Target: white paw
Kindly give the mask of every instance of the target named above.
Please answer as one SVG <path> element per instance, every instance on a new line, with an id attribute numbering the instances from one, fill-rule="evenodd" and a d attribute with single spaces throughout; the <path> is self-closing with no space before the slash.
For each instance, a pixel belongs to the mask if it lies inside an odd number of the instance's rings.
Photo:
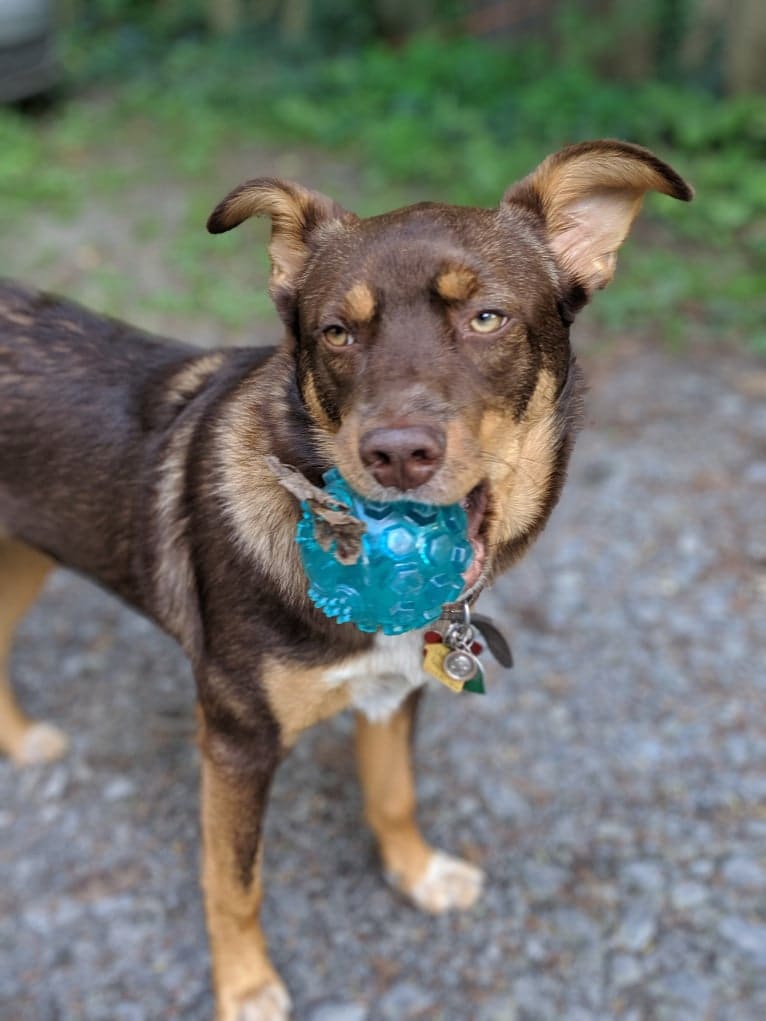
<path id="1" fill-rule="evenodd" d="M 35 722 L 30 725 L 24 734 L 22 740 L 12 754 L 13 761 L 18 765 L 26 766 L 50 762 L 63 756 L 69 747 L 69 741 L 66 735 L 58 728 L 45 722 Z"/>
<path id="2" fill-rule="evenodd" d="M 407 893 L 416 906 L 431 913 L 440 913 L 453 909 L 467 909 L 475 903 L 481 892 L 485 874 L 478 867 L 436 850 L 430 858 L 425 874 Z"/>
<path id="3" fill-rule="evenodd" d="M 289 1021 L 291 1004 L 289 995 L 283 984 L 279 982 L 272 982 L 262 988 L 256 993 L 240 1002 L 236 1016 L 236 1021 Z"/>

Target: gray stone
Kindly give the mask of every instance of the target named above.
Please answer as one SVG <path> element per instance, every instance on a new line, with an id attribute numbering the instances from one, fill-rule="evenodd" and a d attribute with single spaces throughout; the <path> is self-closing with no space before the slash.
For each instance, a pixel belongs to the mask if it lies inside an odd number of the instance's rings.
<path id="1" fill-rule="evenodd" d="M 549 955 L 549 951 L 544 942 L 533 935 L 526 942 L 526 958 L 534 963 L 541 963 L 547 960 Z"/>
<path id="2" fill-rule="evenodd" d="M 670 893 L 670 902 L 674 909 L 681 912 L 692 910 L 706 903 L 709 898 L 709 892 L 707 887 L 700 883 L 691 881 L 681 881 L 673 886 Z"/>
<path id="3" fill-rule="evenodd" d="M 531 813 L 531 808 L 527 801 L 516 791 L 510 782 L 506 781 L 500 782 L 496 776 L 484 774 L 479 781 L 481 793 L 486 806 L 491 815 L 504 821 L 519 824 L 527 820 Z"/>
<path id="4" fill-rule="evenodd" d="M 477 1021 L 518 1021 L 519 1015 L 517 1007 L 513 998 L 509 993 L 504 996 L 499 996 L 487 1001 L 479 1007 Z"/>
<path id="5" fill-rule="evenodd" d="M 590 1010 L 580 1005 L 576 1005 L 566 1010 L 562 1017 L 562 1021 L 600 1021 L 600 1018 Z"/>
<path id="6" fill-rule="evenodd" d="M 611 819 L 605 819 L 598 823 L 597 829 L 597 833 L 599 840 L 623 846 L 629 846 L 633 841 L 633 834 L 630 828 L 620 821 Z"/>
<path id="7" fill-rule="evenodd" d="M 368 1016 L 368 1008 L 360 1004 L 344 1003 L 327 1003 L 315 1007 L 308 1016 L 307 1021 L 365 1021 Z"/>
<path id="8" fill-rule="evenodd" d="M 599 924 L 584 911 L 574 908 L 565 907 L 557 909 L 552 914 L 551 927 L 558 940 L 564 943 L 567 947 L 576 948 L 581 956 L 599 946 L 601 939 L 601 930 Z"/>
<path id="9" fill-rule="evenodd" d="M 557 866 L 540 862 L 527 862 L 523 869 L 523 877 L 524 889 L 532 902 L 538 902 L 542 903 L 555 899 L 567 881 L 568 875 L 565 870 Z"/>
<path id="10" fill-rule="evenodd" d="M 719 932 L 724 939 L 735 946 L 740 952 L 753 959 L 762 966 L 766 967 L 766 923 L 753 922 L 738 916 L 727 916 L 721 920 L 718 928 Z"/>
<path id="11" fill-rule="evenodd" d="M 715 871 L 715 866 L 713 862 L 707 859 L 699 858 L 689 864 L 689 872 L 696 878 L 709 880 Z"/>
<path id="12" fill-rule="evenodd" d="M 146 1015 L 144 1007 L 134 1004 L 128 1004 L 124 1003 L 114 1007 L 112 1015 L 115 1021 L 146 1021 Z"/>
<path id="13" fill-rule="evenodd" d="M 135 784 L 125 777 L 117 777 L 104 786 L 103 791 L 103 797 L 108 801 L 117 801 L 122 800 L 134 794 L 135 790 Z"/>
<path id="14" fill-rule="evenodd" d="M 662 868 L 657 863 L 648 861 L 636 861 L 627 865 L 621 870 L 620 877 L 624 885 L 629 889 L 655 894 L 661 893 L 664 888 L 665 880 Z"/>
<path id="15" fill-rule="evenodd" d="M 392 1021 L 400 1021 L 410 1013 L 425 1010 L 433 1001 L 433 994 L 428 990 L 411 982 L 401 981 L 393 985 L 381 998 L 379 1002 L 379 1009 L 383 1017 Z"/>
<path id="16" fill-rule="evenodd" d="M 57 801 L 62 798 L 68 781 L 69 771 L 65 762 L 61 762 L 49 767 L 50 771 L 44 779 L 40 790 L 40 794 L 43 799 Z"/>
<path id="17" fill-rule="evenodd" d="M 657 925 L 657 919 L 655 913 L 646 905 L 635 905 L 630 908 L 621 921 L 612 941 L 613 945 L 618 948 L 635 953 L 647 950 L 656 935 Z"/>
<path id="18" fill-rule="evenodd" d="M 735 856 L 726 860 L 723 865 L 721 871 L 722 880 L 728 885 L 744 889 L 760 890 L 766 887 L 766 868 L 753 858 L 741 856 Z"/>
<path id="19" fill-rule="evenodd" d="M 537 977 L 525 976 L 518 979 L 513 986 L 514 997 L 518 1010 L 519 1021 L 559 1021 L 559 1013 L 552 995 L 551 982 L 546 976 Z"/>
<path id="20" fill-rule="evenodd" d="M 748 482 L 759 484 L 766 484 L 766 461 L 756 462 L 748 465 L 745 476 Z"/>
<path id="21" fill-rule="evenodd" d="M 614 955 L 611 964 L 611 978 L 612 984 L 616 990 L 620 991 L 635 984 L 643 978 L 643 969 L 640 963 L 635 957 L 619 953 Z"/>
<path id="22" fill-rule="evenodd" d="M 710 979 L 696 972 L 681 970 L 655 980 L 651 985 L 650 989 L 651 995 L 661 1002 L 693 1008 L 697 1011 L 697 1017 L 704 1018 L 711 1002 L 713 989 Z"/>
<path id="23" fill-rule="evenodd" d="M 735 767 L 740 768 L 746 766 L 752 755 L 750 743 L 747 737 L 739 734 L 733 734 L 727 738 L 724 745 L 726 754 L 728 759 Z"/>
<path id="24" fill-rule="evenodd" d="M 690 1008 L 680 1004 L 676 1003 L 669 1004 L 665 1003 L 657 1003 L 651 1015 L 653 1021 L 700 1021 L 700 1017 L 695 1008 Z"/>
<path id="25" fill-rule="evenodd" d="M 620 1021 L 644 1021 L 644 1013 L 637 1008 L 630 1008 L 624 1013 L 620 1019 Z"/>

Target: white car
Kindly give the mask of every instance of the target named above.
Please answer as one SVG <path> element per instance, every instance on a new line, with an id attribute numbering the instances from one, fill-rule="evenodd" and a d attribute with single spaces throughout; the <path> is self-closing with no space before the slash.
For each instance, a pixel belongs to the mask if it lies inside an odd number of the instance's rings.
<path id="1" fill-rule="evenodd" d="M 10 102 L 45 93 L 55 85 L 58 79 L 58 67 L 54 50 L 54 40 L 56 24 L 52 1 L 48 0 L 0 0 L 0 102 Z"/>

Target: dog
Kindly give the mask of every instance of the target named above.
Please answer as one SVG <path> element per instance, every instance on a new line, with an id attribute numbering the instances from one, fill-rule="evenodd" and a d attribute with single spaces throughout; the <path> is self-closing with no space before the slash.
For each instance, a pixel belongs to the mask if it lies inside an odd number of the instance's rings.
<path id="1" fill-rule="evenodd" d="M 577 425 L 582 383 L 568 340 L 573 316 L 613 275 L 619 250 L 648 190 L 689 201 L 693 190 L 673 169 L 639 145 L 605 140 L 575 144 L 548 157 L 491 209 L 424 203 L 362 220 L 325 196 L 279 178 L 255 178 L 230 192 L 207 221 L 211 233 L 227 232 L 252 215 L 270 216 L 270 293 L 285 329 L 278 347 L 206 351 L 157 337 L 8 281 L 0 286 L 0 748 L 18 764 L 47 761 L 65 752 L 67 738 L 51 724 L 28 719 L 11 694 L 7 663 L 13 631 L 53 566 L 63 563 L 109 589 L 177 639 L 193 663 L 197 689 L 202 776 L 202 876 L 218 1021 L 278 1021 L 290 1015 L 289 995 L 270 961 L 258 920 L 261 897 L 261 820 L 274 770 L 304 729 L 349 706 L 357 712 L 357 750 L 367 820 L 377 839 L 387 877 L 417 906 L 433 913 L 472 905 L 481 890 L 481 871 L 430 846 L 417 827 L 410 749 L 415 707 L 424 683 L 422 632 L 386 638 L 328 618 L 310 602 L 295 535 L 300 507 L 268 467 L 273 457 L 320 487 L 324 471 L 334 466 L 357 492 L 372 500 L 407 499 L 428 504 L 464 504 L 474 557 L 464 579 L 469 599 L 519 558 L 543 528 L 560 493 Z"/>

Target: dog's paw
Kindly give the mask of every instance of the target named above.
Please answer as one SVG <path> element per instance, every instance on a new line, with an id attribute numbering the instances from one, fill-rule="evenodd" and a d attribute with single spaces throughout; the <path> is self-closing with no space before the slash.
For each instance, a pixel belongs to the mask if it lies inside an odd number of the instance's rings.
<path id="1" fill-rule="evenodd" d="M 10 758 L 17 766 L 26 766 L 47 763 L 60 758 L 65 754 L 69 746 L 69 741 L 64 732 L 52 725 L 44 722 L 33 722 L 24 732 L 21 739 L 11 752 Z"/>
<path id="2" fill-rule="evenodd" d="M 430 858 L 425 872 L 419 880 L 410 887 L 405 886 L 396 875 L 389 874 L 388 879 L 409 898 L 416 907 L 433 914 L 439 914 L 452 909 L 468 909 L 475 903 L 481 892 L 485 875 L 478 867 L 439 851 L 435 851 Z"/>
<path id="3" fill-rule="evenodd" d="M 231 1015 L 231 1021 L 289 1021 L 291 1004 L 289 995 L 283 984 L 277 981 L 272 981 L 257 991 L 242 998 L 237 1005 L 235 1013 Z M 228 1014 L 223 1021 L 229 1021 Z"/>

